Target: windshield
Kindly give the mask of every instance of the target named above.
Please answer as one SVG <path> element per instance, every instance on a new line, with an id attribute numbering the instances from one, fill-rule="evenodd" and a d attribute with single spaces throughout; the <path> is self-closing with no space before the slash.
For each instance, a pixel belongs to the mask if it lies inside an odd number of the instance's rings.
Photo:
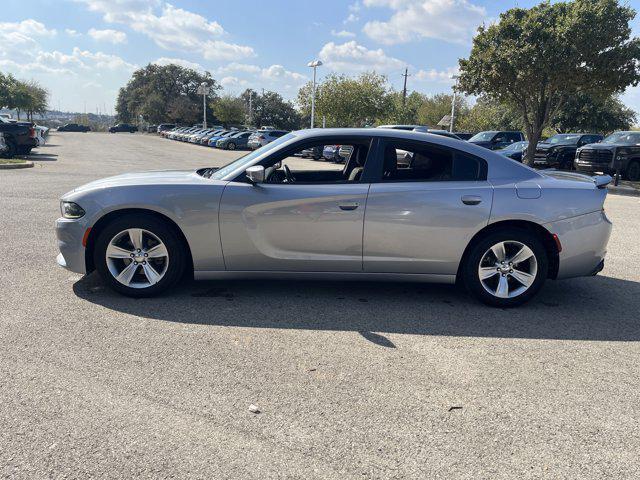
<path id="1" fill-rule="evenodd" d="M 544 142 L 550 144 L 554 145 L 565 144 L 576 144 L 582 135 L 570 134 L 558 134 L 551 137 Z"/>
<path id="2" fill-rule="evenodd" d="M 605 138 L 601 143 L 610 144 L 636 144 L 640 143 L 640 133 L 632 132 L 618 132 L 610 135 Z"/>
<path id="3" fill-rule="evenodd" d="M 256 158 L 286 142 L 296 135 L 289 133 L 270 143 L 250 152 L 236 160 L 214 172 L 211 174 L 210 178 L 217 179 L 222 179 L 233 171 L 243 169 L 241 168 L 250 166 Z"/>
<path id="4" fill-rule="evenodd" d="M 489 131 L 487 132 L 480 132 L 472 137 L 473 138 L 469 139 L 470 142 L 481 141 L 489 141 L 495 136 L 496 132 L 493 132 Z"/>
<path id="5" fill-rule="evenodd" d="M 528 142 L 524 141 L 519 141 L 521 142 L 516 142 L 502 149 L 504 151 L 517 151 L 525 148 L 528 146 Z"/>

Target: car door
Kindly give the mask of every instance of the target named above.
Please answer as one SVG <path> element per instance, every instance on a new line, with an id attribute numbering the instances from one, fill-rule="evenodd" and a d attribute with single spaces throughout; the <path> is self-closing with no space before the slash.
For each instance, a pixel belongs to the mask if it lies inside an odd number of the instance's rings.
<path id="1" fill-rule="evenodd" d="M 369 185 L 366 181 L 314 183 L 268 183 L 250 184 L 242 176 L 227 184 L 222 195 L 219 218 L 222 246 L 226 270 L 236 271 L 261 271 L 362 272 L 362 236 L 365 208 Z M 334 167 L 342 173 L 343 166 L 285 155 L 286 158 L 276 157 L 269 158 L 262 163 L 268 167 L 282 161 L 298 164 L 305 162 L 320 171 Z"/>
<path id="2" fill-rule="evenodd" d="M 487 165 L 484 160 L 457 150 L 432 144 L 386 140 L 378 151 L 377 162 L 380 166 L 378 180 L 371 184 L 367 201 L 363 239 L 363 264 L 365 272 L 455 275 L 464 250 L 475 233 L 488 223 L 493 197 L 493 188 L 486 179 Z M 414 155 L 409 168 L 398 168 L 396 150 L 404 150 Z"/>

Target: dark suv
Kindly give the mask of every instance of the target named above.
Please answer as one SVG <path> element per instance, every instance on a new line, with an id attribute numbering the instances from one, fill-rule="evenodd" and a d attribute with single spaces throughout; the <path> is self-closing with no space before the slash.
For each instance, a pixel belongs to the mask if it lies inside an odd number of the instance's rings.
<path id="1" fill-rule="evenodd" d="M 568 133 L 570 134 L 557 134 L 538 144 L 536 150 L 534 158 L 534 167 L 549 168 L 553 167 L 561 169 L 572 169 L 577 149 L 585 145 L 598 143 L 602 141 L 603 136 L 596 134 Z"/>
<path id="2" fill-rule="evenodd" d="M 64 132 L 83 132 L 85 133 L 91 130 L 89 126 L 77 124 L 78 123 L 70 123 L 62 126 L 57 129 L 57 131 Z"/>
<path id="3" fill-rule="evenodd" d="M 109 128 L 109 132 L 111 133 L 124 132 L 133 133 L 138 131 L 138 127 L 137 126 L 124 123 L 123 123 L 115 125 Z"/>
<path id="4" fill-rule="evenodd" d="M 496 150 L 504 148 L 516 142 L 524 141 L 525 139 L 523 132 L 509 131 L 483 131 L 485 132 L 480 132 L 469 139 L 468 142 L 493 150 Z"/>
<path id="5" fill-rule="evenodd" d="M 612 175 L 619 169 L 620 173 L 627 179 L 633 181 L 640 181 L 640 132 L 627 131 L 613 133 L 599 143 L 586 145 L 577 149 L 574 164 L 576 170 L 587 173 L 600 172 Z"/>

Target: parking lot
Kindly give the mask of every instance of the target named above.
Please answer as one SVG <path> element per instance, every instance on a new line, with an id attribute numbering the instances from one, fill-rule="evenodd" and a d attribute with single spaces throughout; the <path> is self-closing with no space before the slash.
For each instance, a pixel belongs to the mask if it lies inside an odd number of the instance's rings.
<path id="1" fill-rule="evenodd" d="M 639 478 L 640 437 L 640 199 L 611 195 L 605 206 L 614 226 L 605 270 L 597 277 L 548 283 L 539 296 L 524 307 L 506 311 L 483 306 L 454 287 L 417 284 L 257 281 L 184 283 L 167 297 L 133 300 L 107 291 L 95 274 L 84 278 L 57 267 L 53 222 L 59 215 L 58 196 L 90 180 L 129 171 L 223 165 L 244 152 L 221 151 L 140 134 L 53 133 L 47 146 L 33 152 L 34 169 L 0 170 L 0 203 L 2 210 L 0 281 L 0 432 L 0 476 L 20 478 L 66 477 L 142 478 L 181 477 L 252 479 L 277 478 L 448 478 Z M 251 403 L 259 407 L 259 415 L 248 411 Z"/>

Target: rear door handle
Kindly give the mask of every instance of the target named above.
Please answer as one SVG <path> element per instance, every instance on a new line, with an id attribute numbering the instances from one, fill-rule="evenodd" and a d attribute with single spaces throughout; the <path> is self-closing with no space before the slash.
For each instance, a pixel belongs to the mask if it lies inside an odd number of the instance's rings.
<path id="1" fill-rule="evenodd" d="M 481 203 L 482 199 L 480 196 L 470 195 L 465 195 L 461 197 L 462 202 L 466 205 L 477 205 Z"/>
<path id="2" fill-rule="evenodd" d="M 358 208 L 359 204 L 357 203 L 346 203 L 344 204 L 340 204 L 339 207 L 341 210 L 348 211 L 354 210 Z"/>

